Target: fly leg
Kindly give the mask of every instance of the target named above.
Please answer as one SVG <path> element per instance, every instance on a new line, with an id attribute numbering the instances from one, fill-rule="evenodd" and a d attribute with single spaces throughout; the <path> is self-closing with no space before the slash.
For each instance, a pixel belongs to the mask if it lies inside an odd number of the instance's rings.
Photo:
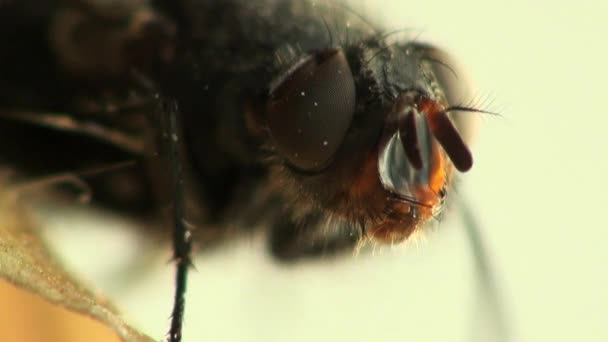
<path id="1" fill-rule="evenodd" d="M 161 133 L 170 181 L 170 194 L 173 206 L 171 219 L 173 227 L 173 259 L 176 265 L 176 269 L 174 303 L 172 313 L 168 341 L 177 342 L 181 341 L 185 302 L 185 297 L 189 267 L 191 266 L 191 234 L 185 221 L 185 202 L 183 165 L 181 161 L 179 148 L 181 141 L 181 135 L 179 123 L 179 110 L 176 101 L 169 99 L 160 104 L 161 114 Z"/>
<path id="2" fill-rule="evenodd" d="M 276 259 L 285 262 L 290 262 L 297 261 L 301 259 L 313 259 L 321 257 L 331 257 L 346 252 L 354 250 L 359 243 L 362 235 L 360 229 L 343 223 L 329 225 L 325 224 L 326 218 L 319 214 L 310 214 L 297 221 L 297 222 L 287 215 L 283 215 L 274 225 L 271 229 L 269 240 L 269 247 L 272 254 Z M 331 231 L 326 231 L 324 228 L 332 225 Z"/>
<path id="3" fill-rule="evenodd" d="M 483 317 L 487 317 L 490 324 L 488 331 L 482 331 L 484 324 L 480 327 L 476 326 L 474 332 L 476 339 L 481 341 L 490 340 L 503 342 L 507 342 L 511 340 L 510 331 L 505 311 L 501 301 L 502 298 L 489 259 L 488 253 L 483 241 L 480 227 L 472 211 L 468 206 L 464 198 L 460 198 L 458 202 L 459 206 L 459 210 L 466 229 L 467 239 L 469 241 L 477 278 L 478 298 L 482 301 L 479 309 L 483 312 L 477 314 Z M 484 333 L 492 335 L 485 336 Z"/>

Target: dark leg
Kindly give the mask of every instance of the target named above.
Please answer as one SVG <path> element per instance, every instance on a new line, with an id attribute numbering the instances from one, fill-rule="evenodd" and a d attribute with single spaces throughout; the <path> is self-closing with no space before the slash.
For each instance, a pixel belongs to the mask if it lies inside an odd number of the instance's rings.
<path id="1" fill-rule="evenodd" d="M 191 248 L 191 244 L 190 233 L 185 223 L 184 208 L 183 168 L 179 154 L 179 149 L 181 136 L 177 103 L 173 100 L 168 100 L 163 104 L 161 116 L 162 138 L 170 179 L 172 203 L 173 203 L 172 213 L 173 233 L 173 258 L 176 264 L 176 269 L 174 305 L 172 312 L 168 341 L 173 342 L 177 342 L 181 341 L 183 319 L 185 304 L 185 295 L 187 283 L 188 269 L 191 264 L 190 256 Z"/>
<path id="2" fill-rule="evenodd" d="M 293 262 L 301 259 L 312 258 L 328 257 L 353 250 L 361 238 L 361 233 L 360 229 L 347 224 L 339 222 L 332 224 L 332 228 L 328 231 L 324 231 L 323 227 L 325 218 L 317 214 L 311 214 L 296 223 L 289 216 L 285 215 L 279 220 L 275 224 L 272 228 L 270 235 L 269 247 L 272 254 L 277 260 L 285 262 Z"/>
<path id="3" fill-rule="evenodd" d="M 476 298 L 481 299 L 478 316 L 489 317 L 493 325 L 489 328 L 493 334 L 491 339 L 494 341 L 510 341 L 510 333 L 507 318 L 501 300 L 501 296 L 495 276 L 489 261 L 489 257 L 483 241 L 480 227 L 473 213 L 467 204 L 465 199 L 462 196 L 459 200 L 460 211 L 466 230 L 467 238 L 469 242 L 477 275 L 478 289 Z M 481 340 L 488 340 L 485 336 Z"/>

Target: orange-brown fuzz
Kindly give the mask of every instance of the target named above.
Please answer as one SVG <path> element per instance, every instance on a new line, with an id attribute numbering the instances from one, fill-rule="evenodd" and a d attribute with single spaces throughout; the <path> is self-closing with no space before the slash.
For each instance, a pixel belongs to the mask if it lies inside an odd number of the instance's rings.
<path id="1" fill-rule="evenodd" d="M 432 168 L 429 177 L 429 183 L 425 186 L 414 187 L 412 190 L 417 200 L 424 205 L 411 204 L 404 200 L 399 200 L 386 191 L 381 184 L 377 165 L 378 161 L 378 155 L 377 151 L 370 152 L 362 166 L 345 193 L 339 196 L 343 205 L 351 209 L 357 217 L 372 217 L 372 224 L 366 227 L 367 233 L 376 240 L 383 243 L 395 243 L 406 240 L 420 225 L 425 223 L 432 218 L 436 207 L 441 204 L 440 189 L 444 188 L 448 179 L 447 171 L 451 169 L 447 162 L 445 154 L 438 143 L 434 143 L 431 161 Z"/>
<path id="2" fill-rule="evenodd" d="M 419 224 L 430 218 L 430 209 L 423 208 L 414 215 L 411 205 L 403 201 L 397 200 L 386 191 L 381 184 L 377 166 L 379 154 L 375 151 L 369 154 L 353 181 L 342 196 L 342 201 L 345 205 L 355 209 L 355 216 L 371 218 L 367 223 L 366 230 L 369 236 L 382 243 L 395 243 L 407 239 Z"/>

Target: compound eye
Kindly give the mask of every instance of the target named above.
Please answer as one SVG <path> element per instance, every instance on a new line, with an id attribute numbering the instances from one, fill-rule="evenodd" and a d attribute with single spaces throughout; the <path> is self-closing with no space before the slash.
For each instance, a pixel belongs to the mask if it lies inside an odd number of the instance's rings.
<path id="1" fill-rule="evenodd" d="M 355 83 L 347 60 L 342 50 L 333 49 L 318 53 L 300 62 L 271 88 L 269 101 L 267 105 L 267 125 L 278 150 L 291 166 L 304 171 L 317 171 L 328 165 L 340 146 L 351 123 L 355 110 Z"/>

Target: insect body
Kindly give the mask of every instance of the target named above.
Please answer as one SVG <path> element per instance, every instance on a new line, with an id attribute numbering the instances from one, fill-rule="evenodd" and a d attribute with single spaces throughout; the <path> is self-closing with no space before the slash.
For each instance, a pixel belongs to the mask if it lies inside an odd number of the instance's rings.
<path id="1" fill-rule="evenodd" d="M 359 20 L 359 25 L 348 25 L 346 11 L 327 22 L 315 3 L 278 1 L 259 4 L 234 3 L 220 16 L 225 25 L 208 25 L 218 17 L 208 2 L 183 2 L 181 10 L 187 29 L 183 52 L 178 45 L 168 78 L 160 82 L 179 104 L 190 161 L 206 202 L 214 202 L 214 207 L 223 208 L 234 199 L 230 193 L 240 193 L 241 184 L 253 181 L 278 190 L 268 200 L 281 203 L 282 214 L 271 223 L 272 251 L 281 258 L 294 258 L 311 253 L 325 244 L 352 245 L 365 235 L 390 242 L 403 240 L 417 227 L 439 212 L 455 168 L 465 172 L 471 167 L 472 157 L 449 117 L 451 91 L 442 83 L 450 72 L 445 55 L 433 47 L 413 41 L 404 41 L 392 45 L 382 39 L 384 33 L 374 31 Z"/>
<path id="2" fill-rule="evenodd" d="M 399 242 L 440 213 L 456 170 L 467 171 L 472 165 L 472 157 L 459 131 L 467 121 L 452 112 L 471 109 L 458 106 L 459 94 L 451 61 L 440 49 L 414 40 L 390 41 L 387 33 L 370 25 L 344 7 L 305 1 L 266 0 L 261 2 L 188 0 L 147 2 L 134 0 L 118 1 L 60 1 L 10 2 L 4 7 L 0 44 L 13 47 L 0 53 L 0 113 L 4 140 L 9 142 L 2 151 L 3 161 L 21 166 L 26 172 L 57 170 L 133 159 L 144 160 L 134 168 L 89 179 L 95 197 L 101 202 L 150 214 L 156 202 L 150 198 L 170 198 L 174 208 L 178 295 L 170 339 L 179 341 L 190 239 L 184 222 L 192 223 L 194 240 L 204 244 L 226 236 L 231 227 L 268 226 L 270 252 L 283 261 L 351 250 L 367 238 L 390 243 Z M 25 150 L 38 151 L 41 160 L 32 162 Z"/>

